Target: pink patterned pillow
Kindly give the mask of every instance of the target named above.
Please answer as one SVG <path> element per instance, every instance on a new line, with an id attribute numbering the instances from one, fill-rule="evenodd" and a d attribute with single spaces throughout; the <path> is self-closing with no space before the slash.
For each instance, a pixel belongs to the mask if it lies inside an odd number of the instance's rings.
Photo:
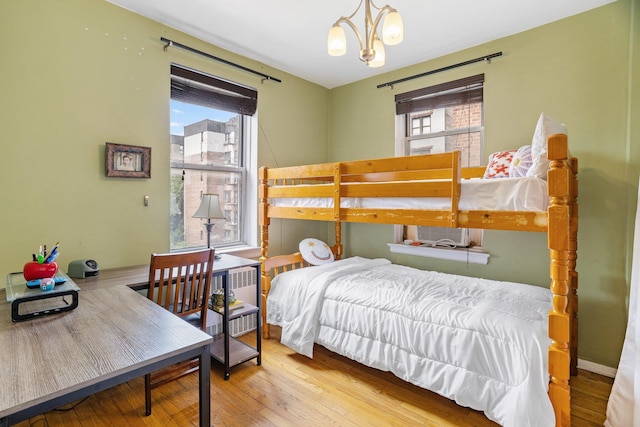
<path id="1" fill-rule="evenodd" d="M 533 163 L 532 154 L 532 145 L 526 145 L 521 147 L 520 147 L 514 155 L 511 164 L 509 168 L 509 177 L 525 177 L 527 174 L 527 172 L 531 167 Z"/>
<path id="2" fill-rule="evenodd" d="M 509 168 L 513 159 L 514 155 L 517 150 L 509 150 L 492 153 L 489 157 L 489 162 L 485 171 L 483 178 L 504 178 L 509 177 Z"/>

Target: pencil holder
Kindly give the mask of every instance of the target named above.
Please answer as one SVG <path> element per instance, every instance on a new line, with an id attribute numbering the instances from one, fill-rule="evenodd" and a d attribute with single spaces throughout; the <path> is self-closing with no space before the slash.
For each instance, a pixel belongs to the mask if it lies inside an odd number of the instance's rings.
<path id="1" fill-rule="evenodd" d="M 40 279 L 49 278 L 53 278 L 58 270 L 58 266 L 56 262 L 44 263 L 38 263 L 37 261 L 33 261 L 25 264 L 23 268 L 23 273 L 25 280 L 30 281 Z"/>

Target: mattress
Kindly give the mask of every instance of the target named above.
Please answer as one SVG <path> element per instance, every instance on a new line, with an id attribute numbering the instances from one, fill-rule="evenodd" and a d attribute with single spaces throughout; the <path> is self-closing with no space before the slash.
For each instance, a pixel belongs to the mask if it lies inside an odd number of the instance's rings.
<path id="1" fill-rule="evenodd" d="M 534 177 L 517 178 L 471 179 L 461 181 L 461 196 L 459 202 L 459 210 L 494 210 L 517 211 L 546 211 L 548 205 L 547 184 L 546 180 Z M 428 209 L 439 210 L 451 210 L 451 199 L 434 197 L 428 198 L 374 197 L 372 198 L 341 198 L 341 207 L 346 208 Z M 276 198 L 269 201 L 273 206 L 311 207 L 333 207 L 333 198 Z"/>
<path id="2" fill-rule="evenodd" d="M 314 343 L 371 367 L 392 372 L 400 378 L 454 400 L 460 405 L 482 411 L 492 420 L 504 426 L 551 426 L 555 424 L 553 409 L 547 394 L 549 378 L 547 357 L 549 343 L 547 325 L 552 296 L 549 289 L 517 283 L 494 281 L 420 270 L 392 264 L 388 260 L 354 257 L 324 265 L 288 271 L 275 277 L 267 301 L 267 322 L 282 327 L 281 342 L 300 353 L 312 358 Z"/>

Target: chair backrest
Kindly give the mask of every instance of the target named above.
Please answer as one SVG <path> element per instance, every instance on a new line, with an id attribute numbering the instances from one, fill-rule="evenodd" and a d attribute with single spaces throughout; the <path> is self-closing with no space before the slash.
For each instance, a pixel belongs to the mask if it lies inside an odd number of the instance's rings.
<path id="1" fill-rule="evenodd" d="M 186 317 L 198 313 L 200 317 L 198 323 L 201 329 L 205 330 L 210 294 L 214 257 L 214 249 L 208 249 L 199 251 L 181 253 L 161 254 L 152 254 L 151 257 L 147 297 L 171 312 L 181 317 Z"/>

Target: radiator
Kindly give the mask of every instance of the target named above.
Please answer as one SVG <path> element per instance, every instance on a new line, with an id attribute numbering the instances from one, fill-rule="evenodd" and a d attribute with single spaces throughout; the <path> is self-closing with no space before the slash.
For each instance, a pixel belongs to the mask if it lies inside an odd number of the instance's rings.
<path id="1" fill-rule="evenodd" d="M 252 267 L 237 269 L 230 271 L 228 280 L 229 290 L 234 292 L 235 296 L 246 303 L 256 305 L 257 270 Z M 229 331 L 231 336 L 238 336 L 257 329 L 257 314 L 253 314 L 232 320 L 229 325 Z M 214 314 L 209 315 L 214 319 L 209 319 L 207 323 L 210 323 L 209 329 L 209 333 L 214 336 L 223 333 L 223 327 L 221 317 Z M 222 277 L 213 277 L 212 288 L 217 289 L 222 288 Z"/>
<path id="2" fill-rule="evenodd" d="M 470 240 L 469 229 L 465 228 L 452 228 L 425 226 L 417 226 L 417 240 L 425 244 L 433 246 L 444 246 L 465 247 L 469 246 Z"/>

